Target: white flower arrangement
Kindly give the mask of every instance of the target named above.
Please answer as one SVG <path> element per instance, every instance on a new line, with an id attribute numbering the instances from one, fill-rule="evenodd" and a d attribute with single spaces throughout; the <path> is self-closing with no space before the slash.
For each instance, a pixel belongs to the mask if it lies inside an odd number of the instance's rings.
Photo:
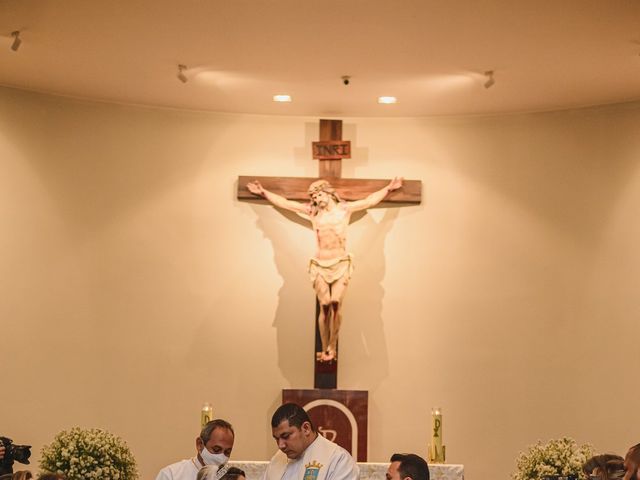
<path id="1" fill-rule="evenodd" d="M 51 444 L 43 447 L 40 467 L 44 472 L 63 474 L 69 480 L 100 479 L 123 480 L 134 480 L 138 478 L 138 474 L 135 460 L 127 444 L 120 438 L 102 429 L 83 429 L 76 427 L 66 431 L 62 431 L 56 436 Z"/>
<path id="2" fill-rule="evenodd" d="M 512 475 L 513 480 L 541 480 L 545 477 L 552 476 L 558 476 L 565 477 L 572 476 L 578 479 L 586 479 L 582 471 L 582 466 L 593 454 L 593 448 L 590 444 L 579 445 L 571 438 L 564 437 L 557 440 L 552 440 L 545 444 L 539 441 L 525 452 L 521 452 L 516 460 L 517 468 Z"/>

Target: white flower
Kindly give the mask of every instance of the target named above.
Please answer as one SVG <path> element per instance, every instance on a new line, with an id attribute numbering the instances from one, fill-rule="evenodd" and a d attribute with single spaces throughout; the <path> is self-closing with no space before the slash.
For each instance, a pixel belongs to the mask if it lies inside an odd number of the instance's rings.
<path id="1" fill-rule="evenodd" d="M 100 479 L 127 480 L 136 480 L 138 476 L 135 459 L 124 441 L 108 432 L 100 429 L 82 429 L 75 427 L 68 431 L 61 431 L 50 445 L 43 447 L 40 466 L 43 471 L 64 474 L 68 480 Z"/>
<path id="2" fill-rule="evenodd" d="M 512 475 L 513 480 L 541 480 L 546 476 L 560 475 L 564 476 L 574 475 L 578 478 L 583 478 L 582 465 L 587 459 L 593 455 L 593 448 L 587 444 L 580 446 L 571 438 L 565 437 L 557 440 L 552 440 L 544 445 L 539 441 L 528 449 L 526 453 L 521 452 L 516 461 L 517 469 Z"/>

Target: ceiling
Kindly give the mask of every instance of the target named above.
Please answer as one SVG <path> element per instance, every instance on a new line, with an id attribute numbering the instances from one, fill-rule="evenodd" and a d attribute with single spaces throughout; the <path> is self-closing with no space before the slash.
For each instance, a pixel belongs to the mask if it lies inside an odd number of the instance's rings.
<path id="1" fill-rule="evenodd" d="M 317 116 L 409 116 L 483 114 L 542 111 L 640 100 L 640 0 L 102 0 L 0 0 L 0 84 L 23 89 L 104 101 L 225 112 Z M 20 30 L 22 43 L 17 53 L 10 49 L 13 30 Z M 397 105 L 377 104 L 380 95 L 397 96 Z M 487 70 L 494 70 L 495 85 L 488 89 L 483 86 Z M 292 103 L 273 103 L 273 94 L 291 94 Z M 187 84 L 177 80 L 178 64 L 186 65 Z M 344 74 L 352 77 L 347 87 L 341 78 Z"/>

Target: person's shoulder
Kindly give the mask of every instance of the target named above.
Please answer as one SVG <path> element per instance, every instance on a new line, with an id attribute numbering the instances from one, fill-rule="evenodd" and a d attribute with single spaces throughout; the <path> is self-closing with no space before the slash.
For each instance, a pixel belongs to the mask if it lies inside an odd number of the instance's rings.
<path id="1" fill-rule="evenodd" d="M 188 464 L 192 464 L 192 459 L 184 459 L 168 465 L 164 468 L 174 469 L 172 468 L 177 468 L 181 466 L 184 466 Z"/>
<path id="2" fill-rule="evenodd" d="M 193 470 L 197 473 L 197 469 L 193 463 L 191 459 L 184 459 L 169 465 L 168 465 L 161 469 L 156 480 L 172 479 L 177 480 L 182 480 L 182 475 Z"/>
<path id="3" fill-rule="evenodd" d="M 328 443 L 333 450 L 332 456 L 336 459 L 334 460 L 343 459 L 355 465 L 357 463 L 349 451 L 344 448 L 336 443 L 332 442 L 325 438 L 321 435 L 318 435 L 326 442 Z"/>
<path id="4" fill-rule="evenodd" d="M 359 477 L 359 467 L 354 457 L 344 448 L 336 444 L 331 456 L 327 473 L 326 480 L 357 480 Z"/>
<path id="5" fill-rule="evenodd" d="M 341 456 L 346 456 L 355 463 L 357 463 L 356 462 L 352 455 L 346 449 L 339 445 L 337 445 L 336 453 L 340 455 Z"/>
<path id="6" fill-rule="evenodd" d="M 287 457 L 281 450 L 277 450 L 271 458 L 269 462 L 269 465 L 281 463 L 285 463 L 289 462 Z"/>
<path id="7" fill-rule="evenodd" d="M 353 212 L 358 210 L 357 205 L 357 201 L 341 201 L 337 203 L 337 208 L 346 213 L 349 214 L 353 213 Z"/>
<path id="8" fill-rule="evenodd" d="M 331 451 L 335 454 L 337 453 L 350 455 L 348 451 L 341 446 L 334 442 L 329 440 L 321 434 L 319 432 L 318 437 L 318 442 L 324 446 L 322 447 Z"/>

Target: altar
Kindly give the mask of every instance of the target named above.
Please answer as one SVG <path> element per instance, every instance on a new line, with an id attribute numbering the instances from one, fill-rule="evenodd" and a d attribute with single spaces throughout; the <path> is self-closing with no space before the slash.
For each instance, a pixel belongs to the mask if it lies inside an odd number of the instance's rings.
<path id="1" fill-rule="evenodd" d="M 458 464 L 429 464 L 430 480 L 464 480 L 464 465 Z M 247 480 L 260 480 L 264 473 L 269 462 L 265 461 L 230 461 L 229 465 L 242 469 L 246 474 Z M 385 476 L 389 463 L 358 462 L 360 470 L 360 480 L 385 480 Z"/>

